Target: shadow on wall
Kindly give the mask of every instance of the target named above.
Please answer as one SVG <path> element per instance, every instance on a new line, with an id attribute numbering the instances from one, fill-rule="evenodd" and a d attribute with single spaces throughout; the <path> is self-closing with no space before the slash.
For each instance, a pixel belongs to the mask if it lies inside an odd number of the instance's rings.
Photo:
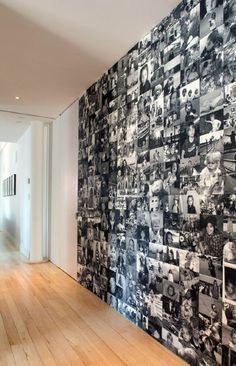
<path id="1" fill-rule="evenodd" d="M 5 217 L 3 217 L 2 220 L 2 228 L 4 228 L 3 232 L 10 236 L 11 239 L 17 247 L 19 246 L 18 237 L 17 229 L 14 221 Z"/>
<path id="2" fill-rule="evenodd" d="M 78 281 L 133 322 L 192 365 L 236 365 L 236 215 L 236 144 L 235 135 L 236 79 L 234 55 L 236 51 L 235 32 L 236 1 L 209 0 L 186 0 L 136 45 L 95 84 L 90 87 L 79 101 L 79 134 L 80 138 L 78 194 Z"/>

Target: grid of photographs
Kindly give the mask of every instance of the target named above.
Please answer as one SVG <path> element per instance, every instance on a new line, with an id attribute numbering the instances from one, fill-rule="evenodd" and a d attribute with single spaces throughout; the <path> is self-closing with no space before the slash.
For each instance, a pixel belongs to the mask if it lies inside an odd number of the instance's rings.
<path id="1" fill-rule="evenodd" d="M 236 69 L 235 65 L 236 47 L 236 0 L 183 0 L 177 8 L 147 35 L 85 92 L 79 101 L 78 208 L 78 282 L 84 286 L 164 345 L 177 354 L 192 366 L 236 365 Z"/>

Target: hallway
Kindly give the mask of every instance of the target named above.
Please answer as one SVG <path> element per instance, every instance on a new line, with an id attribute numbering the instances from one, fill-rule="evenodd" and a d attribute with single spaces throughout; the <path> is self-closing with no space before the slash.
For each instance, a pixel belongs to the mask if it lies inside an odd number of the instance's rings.
<path id="1" fill-rule="evenodd" d="M 133 365 L 178 366 L 185 365 L 182 361 L 122 316 L 82 287 L 75 281 L 51 263 L 36 264 L 30 265 L 23 260 L 10 242 L 0 232 L 0 366 L 8 366 L 15 365 L 24 366 L 28 365 L 35 366 L 41 365 L 50 366 L 81 366 L 85 365 L 104 366 Z"/>

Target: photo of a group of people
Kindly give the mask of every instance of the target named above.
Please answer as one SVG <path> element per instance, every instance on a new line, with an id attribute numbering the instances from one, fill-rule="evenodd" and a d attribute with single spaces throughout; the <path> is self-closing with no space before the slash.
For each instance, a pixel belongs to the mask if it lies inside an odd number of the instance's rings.
<path id="1" fill-rule="evenodd" d="M 94 84 L 89 88 L 79 101 L 78 208 L 78 282 L 87 288 L 192 366 L 236 365 L 236 126 L 236 69 L 235 64 L 236 0 L 183 0 L 175 10 L 138 43 Z"/>

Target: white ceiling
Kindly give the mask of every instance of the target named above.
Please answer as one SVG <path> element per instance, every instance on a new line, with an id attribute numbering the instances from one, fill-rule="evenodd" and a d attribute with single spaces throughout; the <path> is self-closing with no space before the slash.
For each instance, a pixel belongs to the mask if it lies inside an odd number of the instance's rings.
<path id="1" fill-rule="evenodd" d="M 13 143 L 18 141 L 18 140 L 25 131 L 29 126 L 31 122 L 37 121 L 39 120 L 43 122 L 50 122 L 52 121 L 46 118 L 40 118 L 17 113 L 5 112 L 0 111 L 0 152 L 2 147 L 4 147 L 4 143 L 2 146 L 2 142 L 11 142 Z"/>
<path id="2" fill-rule="evenodd" d="M 159 23 L 179 2 L 179 0 L 87 0 L 0 0 L 0 42 L 1 46 L 0 69 L 0 110 L 12 111 L 50 117 L 56 117 L 105 71 L 123 55 L 155 25 Z M 14 100 L 16 95 L 21 97 L 19 101 Z M 0 118 L 0 142 L 1 140 L 1 115 Z"/>

